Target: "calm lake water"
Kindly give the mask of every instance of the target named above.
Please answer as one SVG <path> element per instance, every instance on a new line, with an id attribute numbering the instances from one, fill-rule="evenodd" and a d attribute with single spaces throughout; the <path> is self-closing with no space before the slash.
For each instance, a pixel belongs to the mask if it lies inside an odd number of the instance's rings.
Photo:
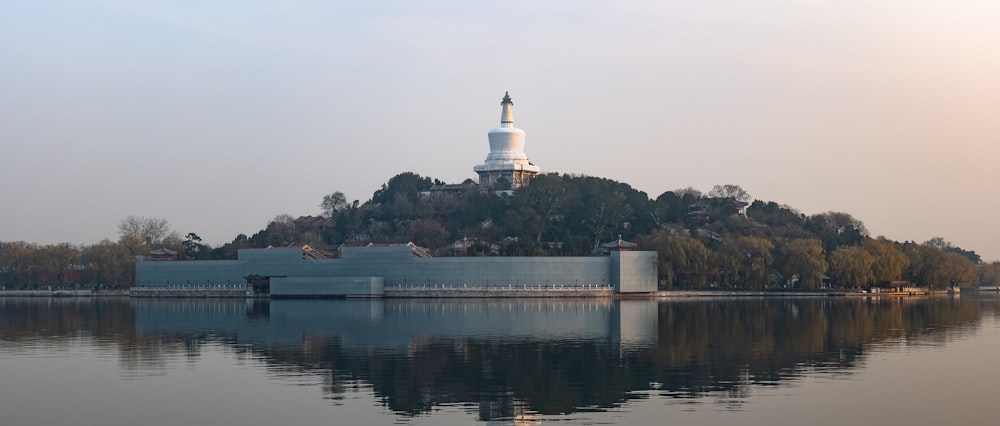
<path id="1" fill-rule="evenodd" d="M 736 299 L 668 301 L 554 300 L 169 300 L 0 298 L 0 425 L 119 425 L 544 424 L 862 425 L 998 424 L 1000 369 L 1000 299 L 967 297 L 872 300 L 836 298 Z"/>

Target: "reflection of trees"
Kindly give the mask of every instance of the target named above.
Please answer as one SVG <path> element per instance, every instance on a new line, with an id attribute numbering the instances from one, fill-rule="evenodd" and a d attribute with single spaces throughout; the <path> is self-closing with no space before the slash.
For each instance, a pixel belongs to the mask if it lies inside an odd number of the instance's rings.
<path id="1" fill-rule="evenodd" d="M 147 335 L 141 335 L 136 332 L 134 307 L 126 297 L 104 297 L 95 299 L 69 298 L 0 298 L 0 341 L 15 346 L 21 345 L 30 346 L 40 342 L 57 343 L 79 338 L 88 338 L 93 346 L 103 350 L 116 351 L 120 354 L 121 367 L 128 371 L 142 373 L 162 369 L 166 359 L 177 354 L 183 354 L 189 358 L 198 356 L 203 343 L 210 341 L 236 341 L 231 338 L 224 340 L 218 335 L 182 333 Z"/>
<path id="2" fill-rule="evenodd" d="M 940 341 L 955 327 L 975 324 L 983 308 L 995 315 L 1000 301 L 975 299 L 873 299 L 816 298 L 800 299 L 707 300 L 659 303 L 656 343 L 644 348 L 622 348 L 612 337 L 566 340 L 523 337 L 513 341 L 490 337 L 417 337 L 405 349 L 345 344 L 340 336 L 305 330 L 295 344 L 270 343 L 267 339 L 245 342 L 231 326 L 252 327 L 269 322 L 266 306 L 235 301 L 218 301 L 227 318 L 238 324 L 185 329 L 167 324 L 150 332 L 136 333 L 136 309 L 170 310 L 185 301 L 130 302 L 125 299 L 0 299 L 0 341 L 11 347 L 39 339 L 62 341 L 88 336 L 102 346 L 115 347 L 121 353 L 123 367 L 130 372 L 160 371 L 164 360 L 183 355 L 196 358 L 205 344 L 225 344 L 241 354 L 249 351 L 269 364 L 268 371 L 275 376 L 313 374 L 323 377 L 323 391 L 335 399 L 352 387 L 369 384 L 386 407 L 405 415 L 423 414 L 439 404 L 480 403 L 482 417 L 493 411 L 508 413 L 520 406 L 545 415 L 611 407 L 654 387 L 662 395 L 691 398 L 712 394 L 731 399 L 745 397 L 753 385 L 772 385 L 814 370 L 838 373 L 854 369 L 874 343 L 905 341 Z"/>
<path id="3" fill-rule="evenodd" d="M 134 337 L 134 314 L 126 298 L 105 298 L 91 299 L 69 298 L 0 298 L 0 341 L 15 343 L 33 339 L 54 340 L 86 334 L 102 341 L 115 341 L 122 337 L 129 338 Z"/>
<path id="4" fill-rule="evenodd" d="M 796 377 L 810 370 L 841 372 L 857 366 L 868 345 L 889 339 L 938 339 L 951 327 L 975 322 L 979 313 L 979 302 L 969 299 L 904 299 L 860 300 L 836 298 L 830 299 L 780 299 L 701 301 L 659 304 L 658 342 L 653 347 L 625 352 L 606 341 L 508 341 L 444 338 L 413 342 L 407 352 L 344 347 L 332 337 L 307 337 L 309 352 L 295 348 L 262 348 L 274 362 L 321 368 L 333 383 L 360 381 L 371 383 L 376 394 L 393 410 L 411 415 L 426 412 L 438 404 L 499 401 L 511 395 L 541 414 L 567 413 L 582 409 L 605 408 L 624 402 L 635 391 L 648 390 L 653 382 L 664 395 L 696 397 L 719 391 L 734 399 L 747 395 L 750 384 L 771 384 Z M 332 384 L 330 389 L 346 387 Z"/>
<path id="5" fill-rule="evenodd" d="M 472 339 L 415 342 L 406 354 L 397 351 L 345 348 L 334 338 L 325 337 L 307 338 L 309 351 L 305 352 L 289 347 L 261 348 L 273 362 L 293 364 L 320 371 L 330 382 L 328 389 L 346 389 L 351 382 L 362 381 L 371 383 L 377 397 L 394 411 L 413 415 L 430 411 L 434 405 L 467 402 L 488 402 L 504 400 L 511 396 L 528 401 L 532 409 L 541 413 L 567 413 L 576 411 L 581 407 L 610 407 L 622 402 L 626 397 L 622 390 L 648 386 L 648 381 L 637 382 L 638 378 L 628 372 L 628 366 L 622 364 L 617 351 L 604 342 L 517 341 L 513 342 L 479 341 Z"/>
<path id="6" fill-rule="evenodd" d="M 729 391 L 747 375 L 751 383 L 767 383 L 794 377 L 806 369 L 841 370 L 854 367 L 868 344 L 888 339 L 905 338 L 928 338 L 952 326 L 975 321 L 979 312 L 978 302 L 970 300 L 927 299 L 916 301 L 904 299 L 856 300 L 838 299 L 796 300 L 772 299 L 762 300 L 676 303 L 660 305 L 659 342 L 648 354 L 652 376 L 667 390 L 679 396 L 694 396 L 713 391 Z"/>

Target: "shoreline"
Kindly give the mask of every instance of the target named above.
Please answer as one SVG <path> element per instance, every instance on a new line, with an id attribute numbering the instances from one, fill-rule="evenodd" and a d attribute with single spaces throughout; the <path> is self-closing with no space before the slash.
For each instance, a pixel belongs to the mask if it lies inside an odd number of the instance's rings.
<path id="1" fill-rule="evenodd" d="M 867 293 L 856 290 L 666 290 L 643 293 L 614 293 L 609 287 L 573 288 L 550 287 L 546 288 L 532 287 L 516 288 L 508 287 L 474 288 L 443 288 L 386 288 L 381 296 L 347 297 L 352 298 L 391 299 L 418 299 L 545 298 L 583 298 L 646 299 L 664 300 L 669 299 L 728 298 L 857 297 L 879 298 L 890 297 L 919 297 L 952 295 L 946 291 L 909 294 L 891 294 Z M 279 297 L 263 294 L 248 294 L 245 288 L 137 288 L 125 290 L 0 290 L 0 297 L 43 297 L 66 298 L 99 297 L 162 298 L 223 298 L 278 299 L 297 297 Z M 303 297 L 308 298 L 345 298 L 341 297 Z M 974 295 L 980 292 L 970 291 Z"/>
<path id="2" fill-rule="evenodd" d="M 60 290 L 0 290 L 0 297 L 129 297 L 129 290 L 102 290 L 98 291 L 90 290 Z"/>

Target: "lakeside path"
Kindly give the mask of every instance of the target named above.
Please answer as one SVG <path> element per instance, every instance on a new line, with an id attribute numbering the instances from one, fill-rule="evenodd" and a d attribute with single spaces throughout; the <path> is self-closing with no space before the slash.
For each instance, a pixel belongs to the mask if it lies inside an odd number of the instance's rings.
<path id="1" fill-rule="evenodd" d="M 751 297 L 834 297 L 857 296 L 866 296 L 870 294 L 849 290 L 802 291 L 773 291 L 751 290 L 664 290 L 653 293 L 646 297 L 652 297 L 660 299 L 679 298 L 698 298 L 705 297 L 728 298 Z M 619 297 L 629 297 L 629 295 L 619 295 Z"/>
<path id="2" fill-rule="evenodd" d="M 855 290 L 819 290 L 809 291 L 787 290 L 776 291 L 748 290 L 665 290 L 647 293 L 614 293 L 609 287 L 577 288 L 508 288 L 500 287 L 484 289 L 436 288 L 393 288 L 386 288 L 384 296 L 375 298 L 439 298 L 443 299 L 464 298 L 558 298 L 603 297 L 621 299 L 685 299 L 708 298 L 754 298 L 815 297 L 909 297 L 933 295 L 945 295 L 947 292 L 932 292 L 920 295 L 882 295 L 875 293 L 866 293 Z M 176 289 L 156 289 L 152 291 L 109 290 L 94 291 L 90 290 L 0 290 L 0 297 L 130 297 L 171 298 L 216 298 L 220 297 L 233 298 L 268 298 L 264 295 L 247 296 L 244 289 L 227 289 L 223 291 L 208 288 L 180 290 Z"/>
<path id="3" fill-rule="evenodd" d="M 94 297 L 117 296 L 129 296 L 128 290 L 102 290 L 98 291 L 88 290 L 57 290 L 0 290 L 0 297 Z"/>
<path id="4" fill-rule="evenodd" d="M 828 297 L 867 296 L 871 294 L 848 290 L 808 291 L 766 291 L 744 290 L 667 290 L 644 293 L 616 293 L 609 287 L 575 288 L 500 287 L 485 289 L 477 289 L 456 287 L 438 288 L 393 288 L 385 288 L 384 298 L 560 298 L 583 297 L 607 297 L 621 299 L 675 299 L 708 298 L 781 297 Z"/>

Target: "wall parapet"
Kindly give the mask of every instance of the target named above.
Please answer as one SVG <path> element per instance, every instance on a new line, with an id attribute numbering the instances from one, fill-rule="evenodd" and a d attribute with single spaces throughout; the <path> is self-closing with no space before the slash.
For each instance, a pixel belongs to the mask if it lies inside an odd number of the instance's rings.
<path id="1" fill-rule="evenodd" d="M 457 287 L 453 286 L 431 287 L 415 287 L 388 287 L 384 289 L 384 297 L 389 298 L 538 298 L 555 297 L 559 298 L 572 297 L 613 297 L 615 293 L 613 287 L 607 286 L 578 287 L 541 287 L 537 286 L 507 287 Z"/>
<path id="2" fill-rule="evenodd" d="M 248 290 L 246 286 L 231 286 L 227 287 L 213 286 L 191 286 L 173 287 L 134 287 L 129 290 L 129 296 L 134 297 L 204 297 L 208 298 L 215 297 L 254 297 L 252 291 Z"/>

